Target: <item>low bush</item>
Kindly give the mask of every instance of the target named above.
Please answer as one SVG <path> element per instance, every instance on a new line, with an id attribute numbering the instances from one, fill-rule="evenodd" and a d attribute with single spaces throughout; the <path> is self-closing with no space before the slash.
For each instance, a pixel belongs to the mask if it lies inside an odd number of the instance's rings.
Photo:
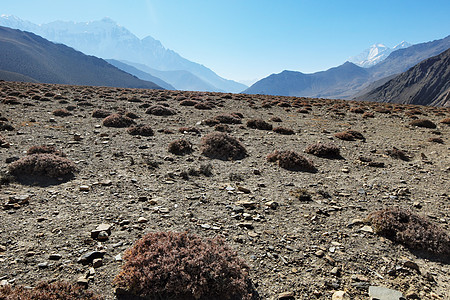
<path id="1" fill-rule="evenodd" d="M 153 105 L 147 109 L 145 113 L 148 114 L 150 114 L 158 116 L 166 116 L 175 115 L 176 113 L 177 112 L 173 109 L 160 105 Z"/>
<path id="2" fill-rule="evenodd" d="M 269 121 L 274 122 L 282 122 L 282 119 L 279 117 L 273 117 L 269 119 Z"/>
<path id="3" fill-rule="evenodd" d="M 9 172 L 13 175 L 19 177 L 24 175 L 41 176 L 46 176 L 56 178 L 63 177 L 71 175 L 76 171 L 76 167 L 74 163 L 68 159 L 57 155 L 46 153 L 41 154 L 34 154 L 28 155 L 14 162 L 9 165 Z"/>
<path id="4" fill-rule="evenodd" d="M 213 158 L 224 160 L 235 160 L 242 159 L 247 156 L 247 152 L 243 145 L 239 141 L 233 137 L 225 133 L 221 132 L 212 132 L 202 138 L 200 147 L 202 154 L 208 157 Z"/>
<path id="5" fill-rule="evenodd" d="M 72 115 L 72 113 L 71 113 L 66 109 L 57 109 L 52 112 L 52 113 L 54 116 L 58 116 L 63 117 Z"/>
<path id="6" fill-rule="evenodd" d="M 267 161 L 272 162 L 278 162 L 278 165 L 282 168 L 293 171 L 298 171 L 315 172 L 317 171 L 312 162 L 307 159 L 301 155 L 291 150 L 285 151 L 276 151 L 272 153 L 267 156 Z"/>
<path id="7" fill-rule="evenodd" d="M 63 157 L 67 156 L 62 152 L 56 149 L 56 147 L 52 145 L 40 145 L 38 146 L 33 146 L 28 149 L 27 154 L 27 155 L 38 154 L 43 154 L 48 153 L 46 154 L 51 154 Z"/>
<path id="8" fill-rule="evenodd" d="M 135 122 L 135 121 L 121 114 L 115 113 L 117 114 L 112 114 L 107 117 L 103 120 L 103 125 L 107 127 L 111 127 L 120 128 L 128 127 L 136 123 Z"/>
<path id="9" fill-rule="evenodd" d="M 305 152 L 316 156 L 328 158 L 337 158 L 341 157 L 340 154 L 340 150 L 338 146 L 332 144 L 326 143 L 316 143 L 308 146 L 305 150 Z"/>
<path id="10" fill-rule="evenodd" d="M 215 131 L 224 132 L 228 132 L 228 133 L 232 131 L 230 127 L 226 124 L 217 124 L 214 128 Z"/>
<path id="11" fill-rule="evenodd" d="M 126 115 L 124 116 L 130 118 L 134 120 L 135 119 L 139 119 L 140 117 L 136 114 L 132 112 L 127 112 L 123 115 Z"/>
<path id="12" fill-rule="evenodd" d="M 252 119 L 247 121 L 246 126 L 253 129 L 266 130 L 272 130 L 272 128 L 273 128 L 271 124 L 261 119 Z"/>
<path id="13" fill-rule="evenodd" d="M 183 101 L 179 102 L 179 105 L 184 106 L 194 106 L 200 102 L 194 100 L 188 99 L 185 100 L 181 100 Z"/>
<path id="14" fill-rule="evenodd" d="M 374 118 L 374 114 L 371 112 L 364 112 L 362 116 L 364 118 Z"/>
<path id="15" fill-rule="evenodd" d="M 194 105 L 195 110 L 196 109 L 203 110 L 209 110 L 213 108 L 214 106 L 210 103 L 200 102 Z"/>
<path id="16" fill-rule="evenodd" d="M 190 133 L 201 134 L 200 130 L 198 128 L 194 127 L 182 127 L 178 129 L 178 132 L 183 133 Z"/>
<path id="17" fill-rule="evenodd" d="M 154 135 L 154 131 L 153 130 L 149 125 L 139 124 L 138 125 L 134 125 L 130 127 L 127 129 L 127 133 L 131 135 L 148 136 L 152 136 Z"/>
<path id="18" fill-rule="evenodd" d="M 292 135 L 296 133 L 291 129 L 283 127 L 275 127 L 274 129 L 273 127 L 273 131 L 280 134 L 287 135 Z"/>
<path id="19" fill-rule="evenodd" d="M 186 233 L 160 232 L 156 233 L 149 233 L 135 243 L 123 256 L 124 264 L 120 272 L 115 278 L 113 282 L 116 288 L 116 295 L 121 295 L 142 297 L 142 299 L 169 299 L 200 300 L 215 299 L 219 300 L 232 299 L 252 299 L 251 283 L 249 278 L 247 265 L 220 239 L 203 239 L 198 236 Z"/>
<path id="20" fill-rule="evenodd" d="M 81 286 L 62 281 L 57 281 L 52 283 L 44 282 L 40 282 L 33 288 L 18 286 L 12 287 L 8 285 L 4 286 L 0 286 L 0 299 L 5 300 L 100 300 L 104 298 L 88 290 L 82 288 Z"/>
<path id="21" fill-rule="evenodd" d="M 414 126 L 426 128 L 430 128 L 433 129 L 437 127 L 436 124 L 431 121 L 427 119 L 417 119 L 412 121 L 408 124 L 411 126 Z"/>
<path id="22" fill-rule="evenodd" d="M 349 111 L 355 113 L 362 114 L 366 111 L 361 107 L 351 107 Z"/>
<path id="23" fill-rule="evenodd" d="M 183 139 L 179 139 L 170 143 L 168 147 L 168 151 L 176 155 L 184 155 L 193 152 L 192 145 L 189 141 Z"/>
<path id="24" fill-rule="evenodd" d="M 428 141 L 429 142 L 437 143 L 441 144 L 444 144 L 444 140 L 442 138 L 436 137 L 431 137 L 433 138 L 429 138 Z"/>
<path id="25" fill-rule="evenodd" d="M 218 123 L 225 124 L 241 124 L 242 122 L 239 116 L 231 114 L 229 115 L 219 115 L 214 117 L 213 119 L 218 121 Z"/>
<path id="26" fill-rule="evenodd" d="M 386 154 L 393 158 L 398 159 L 405 161 L 409 161 L 410 159 L 407 154 L 403 151 L 395 147 L 392 147 L 394 148 L 390 150 L 386 150 Z"/>
<path id="27" fill-rule="evenodd" d="M 348 131 L 340 132 L 336 133 L 334 136 L 342 140 L 350 141 L 354 141 L 356 139 L 365 140 L 365 138 L 360 132 L 353 130 L 346 130 Z"/>
<path id="28" fill-rule="evenodd" d="M 450 125 L 450 118 L 445 118 L 441 120 L 440 123 Z"/>
<path id="29" fill-rule="evenodd" d="M 404 210 L 399 208 L 388 208 L 383 210 L 372 212 L 368 218 L 371 223 L 375 233 L 402 244 L 414 250 L 424 251 L 441 256 L 445 260 L 450 261 L 450 236 L 446 233 L 444 229 L 433 223 L 424 217 L 417 215 L 408 210 Z"/>
<path id="30" fill-rule="evenodd" d="M 111 116 L 111 112 L 103 109 L 97 109 L 92 112 L 92 117 L 97 118 L 105 118 L 109 116 L 110 114 Z"/>

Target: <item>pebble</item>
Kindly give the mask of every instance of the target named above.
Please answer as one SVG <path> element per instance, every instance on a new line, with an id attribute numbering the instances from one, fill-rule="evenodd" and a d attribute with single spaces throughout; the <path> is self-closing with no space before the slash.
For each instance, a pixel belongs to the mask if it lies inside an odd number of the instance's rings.
<path id="1" fill-rule="evenodd" d="M 244 222 L 236 224 L 239 226 L 237 227 L 240 227 L 249 229 L 253 229 L 254 227 L 252 223 L 250 222 Z"/>
<path id="2" fill-rule="evenodd" d="M 255 209 L 257 207 L 257 203 L 253 201 L 247 200 L 242 200 L 235 203 L 238 206 L 243 206 L 244 208 L 251 209 Z"/>
<path id="3" fill-rule="evenodd" d="M 1 245 L 0 246 L 0 252 L 5 252 L 7 249 L 5 246 Z"/>
<path id="4" fill-rule="evenodd" d="M 322 257 L 323 257 L 325 253 L 324 252 L 323 250 L 319 250 L 315 252 L 315 254 L 316 256 L 321 258 Z"/>
<path id="5" fill-rule="evenodd" d="M 335 276 L 339 276 L 340 272 L 340 268 L 338 267 L 334 267 L 331 271 L 330 273 Z"/>
<path id="6" fill-rule="evenodd" d="M 92 263 L 94 268 L 97 268 L 103 265 L 103 261 L 102 258 L 98 258 L 94 259 Z"/>
<path id="7" fill-rule="evenodd" d="M 49 264 L 47 263 L 49 262 L 41 262 L 43 263 L 39 263 L 38 266 L 39 269 L 43 269 L 47 268 Z"/>
<path id="8" fill-rule="evenodd" d="M 139 223 L 147 223 L 148 221 L 149 220 L 144 217 L 139 217 L 137 221 Z"/>
<path id="9" fill-rule="evenodd" d="M 277 298 L 279 300 L 288 300 L 295 299 L 294 294 L 294 292 L 282 292 L 284 293 L 280 293 Z"/>
<path id="10" fill-rule="evenodd" d="M 96 229 L 91 231 L 91 236 L 93 239 L 97 239 L 101 231 L 102 232 L 107 232 L 105 233 L 109 236 L 111 233 L 111 225 L 109 224 L 102 223 L 96 227 Z"/>
<path id="11" fill-rule="evenodd" d="M 118 254 L 114 257 L 115 261 L 122 261 L 122 256 L 120 253 Z"/>
<path id="12" fill-rule="evenodd" d="M 62 255 L 57 253 L 53 254 L 50 254 L 49 256 L 49 260 L 60 260 L 62 257 Z"/>
<path id="13" fill-rule="evenodd" d="M 361 229 L 360 227 L 360 231 L 371 233 L 373 233 L 373 228 L 371 226 L 367 225 L 363 226 Z"/>
<path id="14" fill-rule="evenodd" d="M 79 190 L 82 191 L 89 191 L 89 186 L 85 185 L 81 185 L 80 187 L 79 185 Z"/>
<path id="15" fill-rule="evenodd" d="M 109 239 L 109 236 L 107 232 L 105 231 L 100 231 L 97 237 L 97 240 L 100 241 L 105 241 Z"/>
<path id="16" fill-rule="evenodd" d="M 237 186 L 238 190 L 246 194 L 247 194 L 251 193 L 250 189 L 246 188 L 242 186 L 238 186 L 238 188 Z"/>
<path id="17" fill-rule="evenodd" d="M 369 295 L 371 299 L 388 300 L 398 300 L 403 299 L 403 295 L 401 292 L 383 287 L 381 286 L 369 286 Z"/>
<path id="18" fill-rule="evenodd" d="M 266 202 L 265 205 L 270 208 L 272 209 L 276 209 L 279 205 L 277 202 L 273 201 L 268 201 L 270 202 Z"/>
<path id="19" fill-rule="evenodd" d="M 77 279 L 77 284 L 82 285 L 80 286 L 87 287 L 88 285 L 88 279 L 84 276 L 82 276 Z"/>
<path id="20" fill-rule="evenodd" d="M 77 262 L 82 264 L 85 265 L 86 265 L 92 262 L 94 259 L 99 258 L 103 258 L 106 252 L 104 251 L 91 251 L 84 254 L 79 258 Z"/>
<path id="21" fill-rule="evenodd" d="M 344 291 L 335 291 L 332 296 L 332 300 L 350 300 L 350 298 L 348 294 Z"/>

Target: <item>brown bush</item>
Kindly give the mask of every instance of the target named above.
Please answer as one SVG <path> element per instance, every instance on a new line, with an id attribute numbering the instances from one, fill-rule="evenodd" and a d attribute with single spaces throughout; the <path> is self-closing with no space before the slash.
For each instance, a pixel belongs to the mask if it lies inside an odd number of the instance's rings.
<path id="1" fill-rule="evenodd" d="M 185 100 L 181 100 L 183 101 L 179 102 L 179 105 L 184 106 L 194 106 L 200 102 L 194 100 L 188 99 Z"/>
<path id="2" fill-rule="evenodd" d="M 375 111 L 379 113 L 382 113 L 389 114 L 393 111 L 392 110 L 384 107 L 375 107 L 374 110 Z"/>
<path id="3" fill-rule="evenodd" d="M 272 130 L 272 128 L 273 128 L 271 124 L 261 119 L 252 119 L 247 121 L 246 126 L 253 129 L 266 130 Z"/>
<path id="4" fill-rule="evenodd" d="M 273 117 L 269 119 L 269 121 L 274 122 L 282 122 L 282 119 L 278 117 Z"/>
<path id="5" fill-rule="evenodd" d="M 398 242 L 406 246 L 410 249 L 424 251 L 438 255 L 448 261 L 450 260 L 450 236 L 443 229 L 421 216 L 415 214 L 408 210 L 404 210 L 399 208 L 388 208 L 383 210 L 372 212 L 368 218 L 371 223 L 375 233 L 383 236 L 395 242 Z"/>
<path id="6" fill-rule="evenodd" d="M 374 118 L 374 114 L 371 112 L 364 112 L 362 116 L 364 118 Z"/>
<path id="7" fill-rule="evenodd" d="M 238 115 L 229 114 L 231 115 L 219 115 L 212 118 L 222 124 L 241 124 L 242 122 Z"/>
<path id="8" fill-rule="evenodd" d="M 201 134 L 200 130 L 198 128 L 194 127 L 180 127 L 178 130 L 178 132 L 183 133 L 190 133 Z"/>
<path id="9" fill-rule="evenodd" d="M 267 156 L 267 161 L 272 162 L 278 162 L 278 165 L 282 168 L 293 171 L 298 171 L 315 172 L 317 171 L 312 162 L 307 159 L 301 155 L 291 150 L 285 151 L 276 151 L 272 153 Z"/>
<path id="10" fill-rule="evenodd" d="M 335 145 L 327 143 L 316 143 L 308 146 L 305 150 L 305 152 L 316 156 L 328 158 L 340 158 L 340 149 Z"/>
<path id="11" fill-rule="evenodd" d="M 140 117 L 136 114 L 132 112 L 127 112 L 123 115 L 126 117 L 133 119 L 139 119 Z"/>
<path id="12" fill-rule="evenodd" d="M 107 127 L 111 127 L 120 128 L 128 127 L 131 125 L 135 124 L 135 121 L 130 118 L 127 117 L 116 113 L 117 114 L 112 114 L 107 117 L 103 120 L 103 125 Z"/>
<path id="13" fill-rule="evenodd" d="M 97 118 L 105 118 L 109 116 L 110 114 L 111 116 L 111 112 L 103 109 L 97 109 L 92 112 L 92 117 Z"/>
<path id="14" fill-rule="evenodd" d="M 63 117 L 72 115 L 73 114 L 68 111 L 69 110 L 63 109 L 57 109 L 52 112 L 53 115 Z"/>
<path id="15" fill-rule="evenodd" d="M 84 289 L 77 285 L 62 281 L 51 282 L 53 283 L 43 282 L 38 283 L 37 286 L 31 289 L 21 286 L 12 287 L 8 285 L 0 287 L 0 299 L 5 300 L 78 300 L 100 300 L 104 298 L 99 295 L 97 295 L 90 291 Z"/>
<path id="16" fill-rule="evenodd" d="M 156 115 L 157 116 L 166 116 L 175 115 L 176 113 L 177 112 L 173 109 L 160 105 L 155 105 L 148 108 L 145 113 L 148 114 Z"/>
<path id="17" fill-rule="evenodd" d="M 200 147 L 203 155 L 208 157 L 213 158 L 224 160 L 235 160 L 242 159 L 247 156 L 247 152 L 243 145 L 236 139 L 232 137 L 225 133 L 219 132 L 212 132 L 202 138 Z"/>
<path id="18" fill-rule="evenodd" d="M 192 145 L 189 141 L 183 139 L 179 139 L 179 140 L 174 141 L 169 144 L 168 149 L 169 152 L 178 155 L 184 155 L 193 152 Z"/>
<path id="19" fill-rule="evenodd" d="M 407 154 L 403 151 L 395 147 L 394 146 L 392 150 L 386 150 L 386 154 L 393 158 L 398 159 L 404 160 L 405 161 L 409 161 L 410 159 Z"/>
<path id="20" fill-rule="evenodd" d="M 232 131 L 230 127 L 226 124 L 217 124 L 214 129 L 215 131 L 224 132 L 230 132 Z"/>
<path id="21" fill-rule="evenodd" d="M 76 171 L 76 167 L 74 163 L 66 158 L 52 154 L 44 153 L 42 154 L 36 154 L 28 155 L 14 162 L 9 165 L 9 172 L 13 175 L 19 177 L 25 175 L 33 175 L 46 176 L 55 178 L 64 177 L 72 174 Z"/>
<path id="22" fill-rule="evenodd" d="M 427 119 L 416 119 L 418 120 L 414 120 L 409 123 L 410 126 L 414 126 L 426 128 L 432 128 L 432 129 L 436 128 L 436 124 L 431 121 Z"/>
<path id="23" fill-rule="evenodd" d="M 283 127 L 275 127 L 274 129 L 273 127 L 273 131 L 280 134 L 287 135 L 292 135 L 296 133 L 291 129 Z"/>
<path id="24" fill-rule="evenodd" d="M 38 154 L 43 154 L 48 153 L 46 154 L 51 154 L 63 157 L 67 156 L 62 152 L 56 149 L 56 147 L 52 145 L 40 145 L 38 146 L 33 146 L 28 149 L 27 154 L 27 155 Z"/>
<path id="25" fill-rule="evenodd" d="M 154 135 L 154 131 L 153 130 L 149 125 L 139 124 L 138 125 L 134 125 L 128 128 L 127 131 L 130 135 L 148 136 L 152 136 Z"/>
<path id="26" fill-rule="evenodd" d="M 450 118 L 445 118 L 441 120 L 440 123 L 446 124 L 449 125 L 450 123 Z"/>
<path id="27" fill-rule="evenodd" d="M 356 139 L 365 140 L 365 138 L 360 132 L 353 130 L 347 130 L 347 131 L 336 133 L 334 136 L 342 140 L 350 141 L 354 141 Z"/>
<path id="28" fill-rule="evenodd" d="M 349 111 L 355 113 L 362 114 L 366 111 L 361 107 L 351 107 Z"/>
<path id="29" fill-rule="evenodd" d="M 437 143 L 442 144 L 444 144 L 444 140 L 441 138 L 435 137 L 431 137 L 433 138 L 429 138 L 428 141 L 429 142 Z"/>
<path id="30" fill-rule="evenodd" d="M 204 110 L 209 110 L 213 108 L 213 105 L 210 103 L 198 102 L 200 103 L 195 104 L 194 107 L 195 109 Z"/>
<path id="31" fill-rule="evenodd" d="M 120 272 L 115 278 L 113 283 L 116 287 L 116 294 L 139 296 L 145 299 L 174 299 L 197 300 L 215 299 L 219 300 L 226 299 L 251 299 L 252 297 L 247 265 L 220 239 L 203 239 L 195 235 L 184 233 L 161 232 L 157 233 L 149 233 L 139 240 L 123 254 L 124 264 Z"/>

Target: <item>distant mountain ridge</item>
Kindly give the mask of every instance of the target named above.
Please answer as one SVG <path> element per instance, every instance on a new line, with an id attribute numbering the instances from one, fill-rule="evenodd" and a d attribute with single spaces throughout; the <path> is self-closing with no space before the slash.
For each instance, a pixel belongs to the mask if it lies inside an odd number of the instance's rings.
<path id="1" fill-rule="evenodd" d="M 242 93 L 255 94 L 264 94 L 286 96 L 298 96 L 349 99 L 353 98 L 356 94 L 360 93 L 370 85 L 372 89 L 387 82 L 381 79 L 404 72 L 421 61 L 430 57 L 437 55 L 450 48 L 450 35 L 445 38 L 425 43 L 418 44 L 402 49 L 394 51 L 383 61 L 369 68 L 363 68 L 349 62 L 347 62 L 342 65 L 325 71 L 308 74 L 304 74 L 300 72 L 284 71 L 278 74 L 273 74 L 257 82 Z M 379 85 L 374 86 L 375 82 Z"/>
<path id="2" fill-rule="evenodd" d="M 164 47 L 161 42 L 149 36 L 143 39 L 140 39 L 125 28 L 119 25 L 110 18 L 105 18 L 99 21 L 87 22 L 67 22 L 59 21 L 38 25 L 25 21 L 13 16 L 8 16 L 2 15 L 0 18 L 0 25 L 30 31 L 52 41 L 65 44 L 87 54 L 107 59 L 113 59 L 121 61 L 127 61 L 142 64 L 154 69 L 161 71 L 171 71 L 176 74 L 175 70 L 189 72 L 208 84 L 201 90 L 236 92 L 243 90 L 248 87 L 240 83 L 222 78 L 208 68 L 197 63 L 187 60 L 175 52 Z M 178 87 L 169 80 L 163 80 L 165 81 L 178 89 Z"/>
<path id="3" fill-rule="evenodd" d="M 115 87 L 161 89 L 161 87 L 152 82 L 141 80 L 113 66 L 102 59 L 92 56 L 88 56 L 65 45 L 53 43 L 41 37 L 30 32 L 25 32 L 15 29 L 0 26 L 0 75 L 0 79 L 49 83 L 77 85 L 106 86 Z"/>
<path id="4" fill-rule="evenodd" d="M 356 64 L 358 66 L 367 68 L 375 65 L 379 63 L 388 57 L 393 51 L 406 48 L 413 45 L 405 41 L 402 41 L 401 43 L 392 48 L 390 48 L 382 44 L 375 44 L 365 50 L 360 54 L 356 56 L 349 58 L 349 62 Z"/>
<path id="5" fill-rule="evenodd" d="M 444 106 L 450 107 L 450 48 L 439 55 L 426 59 L 413 67 L 397 76 L 381 86 L 372 90 L 368 93 L 355 98 L 355 100 L 362 100 L 393 103 Z"/>

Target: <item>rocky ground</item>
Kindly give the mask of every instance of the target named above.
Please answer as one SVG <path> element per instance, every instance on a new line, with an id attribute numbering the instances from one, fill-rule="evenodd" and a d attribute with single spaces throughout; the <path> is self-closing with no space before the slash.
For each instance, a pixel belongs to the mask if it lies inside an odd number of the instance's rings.
<path id="1" fill-rule="evenodd" d="M 251 278 L 262 298 L 323 299 L 330 299 L 335 291 L 345 291 L 353 299 L 369 299 L 369 286 L 381 286 L 399 291 L 408 299 L 449 299 L 450 281 L 450 265 L 442 258 L 420 255 L 401 245 L 376 235 L 364 220 L 370 212 L 388 207 L 399 206 L 425 216 L 448 232 L 450 227 L 449 182 L 450 161 L 449 142 L 450 126 L 439 121 L 450 117 L 450 109 L 330 100 L 230 94 L 107 88 L 0 82 L 0 116 L 2 129 L 13 129 L 0 132 L 6 143 L 0 150 L 0 170 L 3 174 L 0 189 L 0 284 L 33 286 L 39 280 L 67 280 L 84 284 L 109 299 L 114 299 L 112 281 L 122 265 L 121 254 L 148 231 L 187 231 L 206 237 L 221 236 L 251 266 Z M 9 181 L 8 165 L 22 156 L 34 145 L 53 145 L 77 165 L 78 171 L 72 180 L 41 183 Z M 241 124 L 228 124 L 229 134 L 241 140 L 249 155 L 242 160 L 226 161 L 204 157 L 199 149 L 201 137 L 216 129 L 202 121 L 230 113 L 242 113 Z M 92 112 L 100 108 L 113 112 L 136 113 L 135 123 L 150 125 L 156 134 L 147 137 L 129 135 L 126 128 L 104 127 L 101 118 L 92 117 Z M 294 150 L 311 160 L 317 169 L 317 173 L 288 171 L 266 160 L 266 156 L 275 150 Z M 306 146 L 320 141 L 333 143 L 340 148 L 342 159 L 320 158 L 303 152 Z M 292 129 L 295 134 L 286 136 L 272 131 L 248 128 L 245 123 L 252 118 L 262 119 L 273 125 Z M 191 141 L 194 152 L 182 156 L 168 153 L 168 143 L 181 138 Z M 360 131 L 366 140 L 346 141 L 338 139 L 333 134 L 349 129 Z M 147 107 L 156 104 L 171 107 L 177 114 L 166 116 L 145 114 Z M 409 126 L 413 118 L 427 118 L 438 126 L 434 129 Z M 410 157 L 409 161 L 392 158 L 385 150 L 402 149 Z M 92 262 L 87 256 L 94 251 L 101 252 L 102 259 Z M 107 236 L 95 237 L 95 230 L 102 223 Z M 209 168 L 213 174 L 206 176 L 191 171 Z M 198 102 L 197 107 L 180 105 L 184 99 Z M 64 108 L 71 114 L 57 117 L 53 111 Z M 301 189 L 310 197 L 295 197 Z M 192 132 L 180 127 L 194 127 L 198 132 Z M 439 137 L 443 143 L 428 141 Z"/>

